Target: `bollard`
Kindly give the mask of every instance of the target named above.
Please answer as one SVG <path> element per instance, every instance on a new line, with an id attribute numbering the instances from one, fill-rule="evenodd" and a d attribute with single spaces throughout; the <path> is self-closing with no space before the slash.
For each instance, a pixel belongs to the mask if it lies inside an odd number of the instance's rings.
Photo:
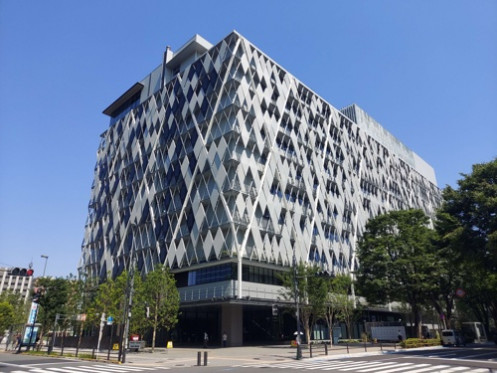
<path id="1" fill-rule="evenodd" d="M 383 353 L 383 349 L 382 342 L 380 342 L 380 349 Z"/>
<path id="2" fill-rule="evenodd" d="M 328 347 L 326 343 L 324 344 L 325 350 L 325 354 L 327 357 L 328 353 Z"/>
<path id="3" fill-rule="evenodd" d="M 309 346 L 309 350 L 310 358 L 314 357 L 313 356 L 312 351 L 312 343 L 310 343 Z"/>
<path id="4" fill-rule="evenodd" d="M 349 346 L 347 341 L 346 346 L 347 350 L 347 354 L 349 354 Z"/>
<path id="5" fill-rule="evenodd" d="M 95 352 L 95 348 L 93 348 L 92 351 L 92 359 L 96 359 Z"/>
<path id="6" fill-rule="evenodd" d="M 201 351 L 198 351 L 197 356 L 197 366 L 201 366 Z"/>
<path id="7" fill-rule="evenodd" d="M 366 353 L 367 351 L 367 346 L 366 342 L 364 342 L 364 347 Z"/>
<path id="8" fill-rule="evenodd" d="M 206 351 L 204 351 L 204 366 L 207 366 L 208 356 L 208 352 Z"/>

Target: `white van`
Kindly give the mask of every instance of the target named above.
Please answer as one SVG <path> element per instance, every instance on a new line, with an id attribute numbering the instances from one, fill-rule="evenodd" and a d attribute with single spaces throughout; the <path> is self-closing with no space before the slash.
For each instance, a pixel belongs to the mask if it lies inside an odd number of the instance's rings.
<path id="1" fill-rule="evenodd" d="M 442 330 L 442 344 L 445 346 L 450 345 L 457 346 L 462 345 L 466 345 L 464 338 L 461 332 L 453 329 Z"/>

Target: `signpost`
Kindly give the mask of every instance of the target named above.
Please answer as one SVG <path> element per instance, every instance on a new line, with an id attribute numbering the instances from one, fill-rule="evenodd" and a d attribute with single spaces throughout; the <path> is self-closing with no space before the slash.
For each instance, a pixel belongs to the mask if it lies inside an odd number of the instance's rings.
<path id="1" fill-rule="evenodd" d="M 36 343 L 36 340 L 38 332 L 38 327 L 35 327 L 36 320 L 38 311 L 38 303 L 33 301 L 31 307 L 26 326 L 23 337 L 18 349 L 18 353 L 20 352 L 23 345 L 27 346 L 28 351 L 32 345 Z"/>
<path id="2" fill-rule="evenodd" d="M 110 353 L 112 346 L 112 339 L 113 331 L 114 319 L 112 316 L 108 316 L 107 319 L 107 325 L 109 325 L 111 326 L 111 330 L 109 339 L 109 343 L 107 360 L 110 360 Z"/>

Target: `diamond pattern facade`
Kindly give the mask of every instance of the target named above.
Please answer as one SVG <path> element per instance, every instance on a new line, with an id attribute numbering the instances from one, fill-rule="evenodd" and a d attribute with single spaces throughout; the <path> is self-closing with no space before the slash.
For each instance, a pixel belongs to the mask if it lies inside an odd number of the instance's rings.
<path id="1" fill-rule="evenodd" d="M 134 249 L 138 269 L 143 273 L 151 271 L 156 263 L 164 263 L 178 273 L 222 263 L 234 263 L 227 277 L 232 286 L 221 295 L 242 298 L 251 289 L 250 284 L 242 290 L 243 268 L 246 264 L 275 270 L 291 266 L 294 252 L 298 261 L 315 262 L 331 273 L 352 271 L 356 266 L 355 243 L 369 218 L 388 210 L 415 207 L 432 214 L 440 199 L 433 170 L 416 155 L 396 140 L 354 104 L 340 111 L 334 108 L 240 35 L 234 31 L 214 47 L 197 36 L 174 54 L 168 49 L 162 64 L 141 82 L 136 84 L 105 111 L 111 118 L 111 126 L 101 136 L 80 265 L 80 269 L 95 277 L 115 276 L 128 266 L 130 253 Z M 199 284 L 189 276 L 188 285 Z"/>

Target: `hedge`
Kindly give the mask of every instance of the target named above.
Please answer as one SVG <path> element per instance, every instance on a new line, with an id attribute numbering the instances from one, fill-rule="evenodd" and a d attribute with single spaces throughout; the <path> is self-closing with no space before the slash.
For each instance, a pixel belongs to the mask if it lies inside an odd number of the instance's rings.
<path id="1" fill-rule="evenodd" d="M 412 338 L 408 338 L 400 343 L 401 347 L 406 348 L 414 348 L 418 347 L 435 346 L 440 345 L 442 344 L 441 339 L 433 338 L 435 339 L 428 339 Z"/>

